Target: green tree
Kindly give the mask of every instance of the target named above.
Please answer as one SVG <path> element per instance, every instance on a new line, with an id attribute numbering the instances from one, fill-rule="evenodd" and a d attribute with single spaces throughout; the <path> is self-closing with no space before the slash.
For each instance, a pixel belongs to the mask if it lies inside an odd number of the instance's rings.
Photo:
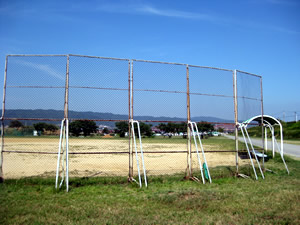
<path id="1" fill-rule="evenodd" d="M 169 132 L 173 133 L 178 132 L 176 133 L 185 132 L 187 131 L 187 124 L 185 123 L 170 123 L 164 124 L 166 123 L 161 123 L 157 126 L 161 131 L 165 132 L 169 133 Z"/>
<path id="2" fill-rule="evenodd" d="M 59 129 L 58 128 L 56 125 L 52 124 L 46 124 L 45 130 L 53 132 Z"/>
<path id="3" fill-rule="evenodd" d="M 224 132 L 224 128 L 219 127 L 218 130 L 218 132 L 222 132 L 220 133 Z"/>
<path id="4" fill-rule="evenodd" d="M 109 133 L 110 133 L 108 128 L 107 127 L 104 127 L 103 131 L 102 129 L 102 133 L 108 134 Z"/>
<path id="5" fill-rule="evenodd" d="M 125 133 L 128 132 L 128 122 L 122 121 L 118 122 L 116 122 L 115 125 L 118 128 L 114 131 L 120 135 L 120 137 L 125 137 Z M 152 132 L 151 128 L 152 126 L 151 124 L 147 124 L 142 122 L 140 122 L 140 131 L 142 136 L 148 136 L 148 137 L 152 136 Z M 134 129 L 135 135 L 138 135 L 138 130 L 136 125 L 135 123 Z"/>
<path id="6" fill-rule="evenodd" d="M 10 122 L 9 127 L 14 128 L 20 128 L 25 126 L 22 124 L 23 123 L 17 120 L 14 120 Z"/>
<path id="7" fill-rule="evenodd" d="M 116 122 L 115 125 L 117 129 L 114 131 L 120 135 L 120 137 L 125 137 L 125 133 L 128 132 L 129 127 L 128 126 L 128 122 L 122 121 L 118 122 Z"/>
<path id="8" fill-rule="evenodd" d="M 151 124 L 147 124 L 142 122 L 140 122 L 140 129 L 141 135 L 144 135 L 149 137 L 152 136 L 152 128 L 151 130 L 152 125 Z M 135 127 L 135 133 L 138 134 L 137 127 Z"/>
<path id="9" fill-rule="evenodd" d="M 79 136 L 82 132 L 84 136 L 87 136 L 91 134 L 91 133 L 95 133 L 97 130 L 97 126 L 95 122 L 94 121 L 82 120 L 78 120 L 70 123 L 69 128 L 70 132 L 75 136 Z"/>
<path id="10" fill-rule="evenodd" d="M 37 130 L 39 132 L 44 132 L 42 131 L 46 130 L 46 128 L 48 124 L 43 122 L 38 122 L 40 123 L 33 124 L 35 130 Z"/>
<path id="11" fill-rule="evenodd" d="M 214 131 L 214 125 L 210 123 L 202 121 L 202 122 L 197 124 L 197 125 L 199 132 L 209 132 Z"/>

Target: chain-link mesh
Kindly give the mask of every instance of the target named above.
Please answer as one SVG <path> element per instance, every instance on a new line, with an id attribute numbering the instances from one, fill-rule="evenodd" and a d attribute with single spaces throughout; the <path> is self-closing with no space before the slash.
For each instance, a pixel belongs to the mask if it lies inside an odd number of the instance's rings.
<path id="1" fill-rule="evenodd" d="M 235 166 L 235 157 L 233 152 L 235 148 L 234 142 L 219 134 L 234 132 L 234 86 L 233 71 L 221 69 L 168 63 L 71 55 L 64 56 L 8 56 L 5 92 L 5 107 L 3 121 L 4 128 L 3 165 L 4 177 L 11 178 L 34 176 L 55 176 L 61 121 L 65 118 L 69 119 L 69 168 L 70 176 L 125 176 L 131 173 L 129 169 L 133 166 L 133 175 L 137 175 L 135 150 L 129 136 L 128 119 L 140 121 L 143 148 L 147 175 L 186 173 L 189 158 L 188 151 L 188 142 L 192 147 L 192 170 L 197 174 L 199 168 L 193 137 L 189 142 L 187 124 L 190 112 L 190 121 L 203 122 L 198 125 L 209 167 L 228 165 Z M 239 121 L 261 113 L 260 77 L 238 72 L 237 77 L 238 103 Z"/>
<path id="2" fill-rule="evenodd" d="M 261 77 L 256 75 L 250 74 L 245 72 L 237 71 L 237 90 L 238 112 L 238 118 L 241 122 L 249 119 L 253 117 L 258 115 L 262 115 L 262 98 L 261 81 Z"/>

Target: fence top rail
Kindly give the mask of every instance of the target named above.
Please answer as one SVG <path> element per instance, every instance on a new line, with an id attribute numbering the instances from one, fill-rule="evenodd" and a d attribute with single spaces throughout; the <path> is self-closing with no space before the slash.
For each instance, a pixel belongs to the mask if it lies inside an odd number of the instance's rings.
<path id="1" fill-rule="evenodd" d="M 133 61 L 140 62 L 156 63 L 163 64 L 178 65 L 192 67 L 201 68 L 210 69 L 221 70 L 226 71 L 233 72 L 233 70 L 220 68 L 214 67 L 205 66 L 201 66 L 186 64 L 182 63 L 168 62 L 156 61 L 150 60 L 146 60 L 132 59 Z"/>
<path id="2" fill-rule="evenodd" d="M 7 55 L 7 57 L 66 57 L 69 55 L 61 54 L 11 54 Z"/>
<path id="3" fill-rule="evenodd" d="M 84 55 L 70 54 L 10 54 L 6 56 L 9 57 L 65 57 L 69 56 L 78 57 L 92 58 L 105 59 L 117 60 L 130 61 L 130 59 L 120 58 L 107 57 L 91 56 Z"/>
<path id="4" fill-rule="evenodd" d="M 156 63 L 163 64 L 176 65 L 192 67 L 199 68 L 209 69 L 220 70 L 225 71 L 232 72 L 235 70 L 229 69 L 215 67 L 205 66 L 191 65 L 182 63 L 166 62 L 150 60 L 132 59 L 122 58 L 106 57 L 96 56 L 92 56 L 76 54 L 8 54 L 7 57 L 66 57 L 70 56 L 77 57 L 94 58 L 103 59 L 117 60 L 128 61 L 145 62 L 150 63 Z M 255 74 L 247 72 L 240 70 L 236 70 L 238 72 L 262 78 L 262 76 Z"/>
<path id="5" fill-rule="evenodd" d="M 95 56 L 80 55 L 76 54 L 69 54 L 69 56 L 78 57 L 93 58 L 104 59 L 119 60 L 126 61 L 130 61 L 130 59 L 122 58 L 107 57 Z"/>
<path id="6" fill-rule="evenodd" d="M 187 64 L 180 63 L 168 62 L 157 61 L 149 60 L 132 59 L 132 61 L 141 62 L 153 63 L 164 64 L 174 65 L 187 66 Z"/>
<path id="7" fill-rule="evenodd" d="M 257 77 L 262 78 L 262 76 L 255 74 L 243 71 L 239 70 L 235 70 L 238 72 L 242 73 L 253 76 Z"/>
<path id="8" fill-rule="evenodd" d="M 187 65 L 190 67 L 200 68 L 209 69 L 220 70 L 225 71 L 232 72 L 235 70 L 221 68 L 215 67 L 203 66 L 191 65 Z"/>

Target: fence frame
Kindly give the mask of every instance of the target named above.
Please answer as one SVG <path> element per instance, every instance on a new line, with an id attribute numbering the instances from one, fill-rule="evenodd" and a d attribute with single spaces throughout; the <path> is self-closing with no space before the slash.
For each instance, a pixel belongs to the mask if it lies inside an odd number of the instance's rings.
<path id="1" fill-rule="evenodd" d="M 3 180 L 3 152 L 6 152 L 4 148 L 4 122 L 7 120 L 14 120 L 16 119 L 20 120 L 53 121 L 61 121 L 61 119 L 68 120 L 78 120 L 76 119 L 69 118 L 69 72 L 69 66 L 70 57 L 80 57 L 104 59 L 128 61 L 128 137 L 128 153 L 129 157 L 128 162 L 129 166 L 128 169 L 128 178 L 129 180 L 133 178 L 133 166 L 134 156 L 133 135 L 130 128 L 130 123 L 134 118 L 134 95 L 135 91 L 147 91 L 160 92 L 179 93 L 186 94 L 187 104 L 186 103 L 187 115 L 186 121 L 169 121 L 147 120 L 138 120 L 142 122 L 187 122 L 187 156 L 186 178 L 190 178 L 193 176 L 192 165 L 192 155 L 195 151 L 191 149 L 192 145 L 191 131 L 188 125 L 188 123 L 191 119 L 190 104 L 190 95 L 196 93 L 190 93 L 190 79 L 189 68 L 191 67 L 227 71 L 232 73 L 233 91 L 233 96 L 228 96 L 212 94 L 198 93 L 200 95 L 220 97 L 232 97 L 234 108 L 232 109 L 234 113 L 234 118 L 235 132 L 235 151 L 230 151 L 236 153 L 236 176 L 239 172 L 239 166 L 238 155 L 239 151 L 238 146 L 238 125 L 239 121 L 238 114 L 238 99 L 243 96 L 238 96 L 237 77 L 237 72 L 239 72 L 260 78 L 260 87 L 261 115 L 264 116 L 263 99 L 263 94 L 262 77 L 258 75 L 238 70 L 233 70 L 214 67 L 200 66 L 179 63 L 175 63 L 155 61 L 132 59 L 127 59 L 104 57 L 69 54 L 60 55 L 36 54 L 22 54 L 18 55 L 6 55 L 5 65 L 3 91 L 3 94 L 1 124 L 1 136 L 0 169 L 0 179 Z M 66 57 L 66 65 L 64 105 L 64 116 L 60 119 L 38 118 L 6 118 L 5 115 L 7 81 L 8 59 L 10 57 L 56 57 L 54 56 Z M 159 90 L 148 90 L 146 89 L 142 90 L 134 89 L 134 62 L 155 63 L 173 65 L 180 65 L 186 67 L 186 92 Z M 99 119 L 91 121 L 127 121 L 125 120 Z M 262 143 L 264 146 L 264 136 L 262 131 Z M 209 122 L 215 124 L 224 124 L 226 123 Z M 67 154 L 76 154 L 71 152 L 70 152 Z M 117 90 L 116 88 L 112 88 L 112 90 Z M 97 153 L 101 155 L 105 153 Z M 263 170 L 264 168 L 264 161 L 263 163 Z M 87 88 L 86 86 L 81 88 Z M 95 88 L 94 86 L 89 88 Z M 85 120 L 84 118 L 79 120 Z M 68 132 L 67 136 L 69 136 Z M 263 125 L 262 130 L 263 132 Z"/>

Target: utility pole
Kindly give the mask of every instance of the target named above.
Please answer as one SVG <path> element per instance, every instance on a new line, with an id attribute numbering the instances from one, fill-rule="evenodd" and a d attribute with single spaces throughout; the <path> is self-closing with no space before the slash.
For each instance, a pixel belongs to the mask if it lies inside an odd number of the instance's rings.
<path id="1" fill-rule="evenodd" d="M 283 111 L 283 120 L 285 123 L 285 111 Z"/>
<path id="2" fill-rule="evenodd" d="M 297 112 L 295 112 L 295 120 L 296 124 L 298 121 L 297 116 Z"/>

